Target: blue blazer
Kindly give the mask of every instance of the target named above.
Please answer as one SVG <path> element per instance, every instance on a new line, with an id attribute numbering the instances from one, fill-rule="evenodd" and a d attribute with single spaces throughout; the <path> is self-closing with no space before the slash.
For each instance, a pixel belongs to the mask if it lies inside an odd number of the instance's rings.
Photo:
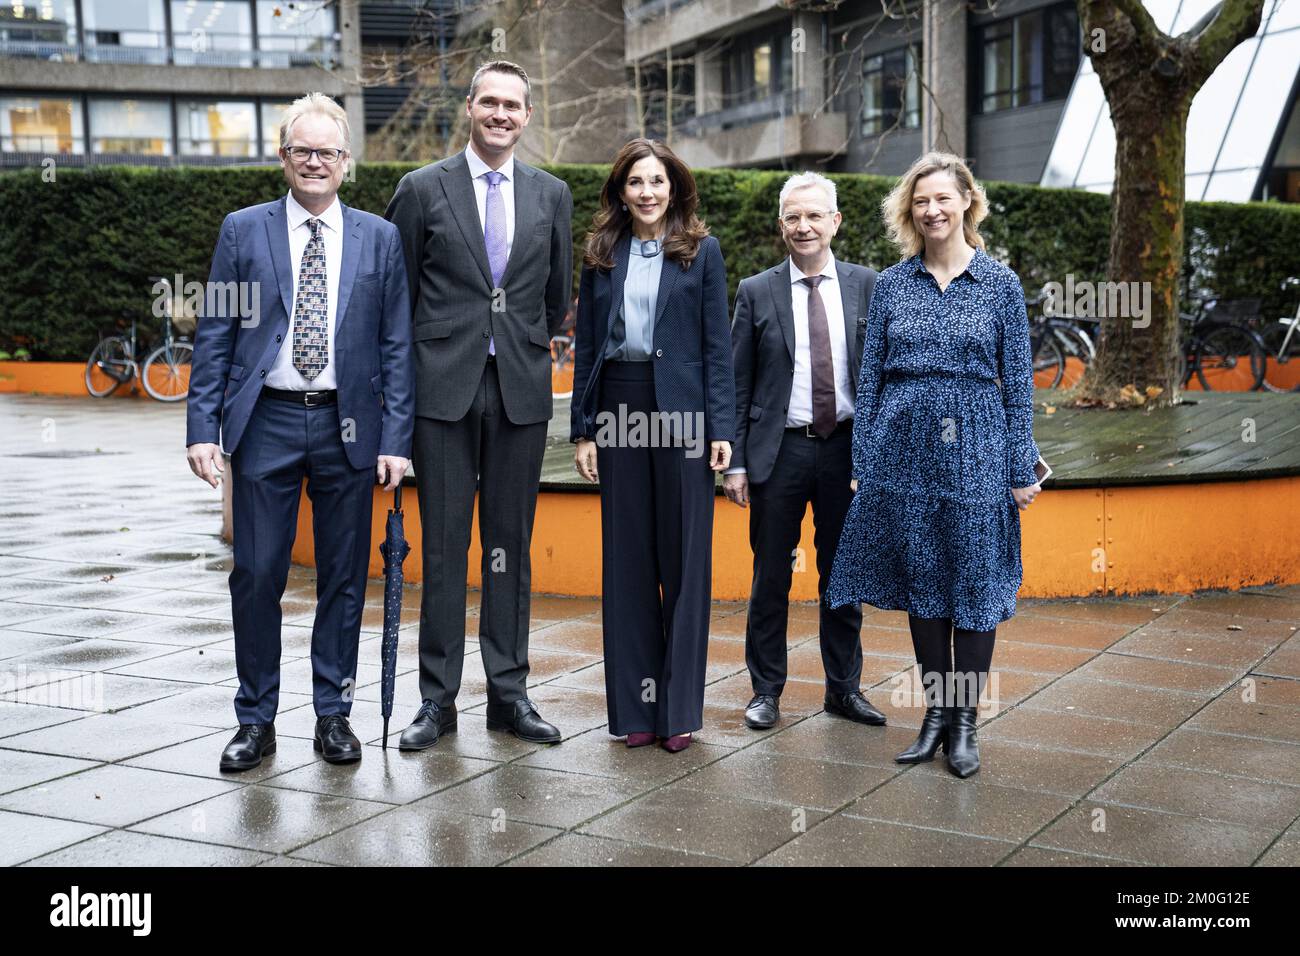
<path id="1" fill-rule="evenodd" d="M 231 212 L 223 222 L 211 267 L 203 314 L 198 323 L 187 407 L 187 444 L 222 441 L 226 452 L 234 454 L 270 370 L 281 348 L 292 348 L 289 336 L 293 283 L 285 198 Z M 343 205 L 343 242 L 334 338 L 334 357 L 340 425 L 347 457 L 354 468 L 374 467 L 378 455 L 410 458 L 414 416 L 409 295 L 405 265 L 398 228 L 380 217 Z M 225 301 L 239 302 L 239 293 L 223 297 L 219 283 L 251 283 L 258 293 L 258 314 L 242 319 Z"/>
<path id="2" fill-rule="evenodd" d="M 735 394 L 725 265 L 718 240 L 710 235 L 703 240 L 689 270 L 670 258 L 663 263 L 658 290 L 653 335 L 653 358 L 656 401 L 660 412 L 704 413 L 706 441 L 735 441 Z M 608 339 L 623 298 L 632 237 L 626 233 L 613 248 L 614 269 L 608 272 L 584 265 L 581 275 L 575 334 L 575 357 L 570 439 L 595 438 L 600 379 Z"/>

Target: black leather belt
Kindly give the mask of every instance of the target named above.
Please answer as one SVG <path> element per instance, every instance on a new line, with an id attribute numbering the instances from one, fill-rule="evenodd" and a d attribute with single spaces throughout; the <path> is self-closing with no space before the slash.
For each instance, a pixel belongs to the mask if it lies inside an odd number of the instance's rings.
<path id="1" fill-rule="evenodd" d="M 802 436 L 818 440 L 825 440 L 814 429 L 812 424 L 805 425 L 786 428 L 786 432 L 793 432 Z M 849 418 L 837 423 L 835 430 L 826 438 L 828 439 L 843 430 L 851 430 L 853 425 L 853 419 Z"/>
<path id="2" fill-rule="evenodd" d="M 278 389 L 264 386 L 261 392 L 262 397 L 288 402 L 300 406 L 309 408 L 337 404 L 337 390 L 306 391 Z"/>

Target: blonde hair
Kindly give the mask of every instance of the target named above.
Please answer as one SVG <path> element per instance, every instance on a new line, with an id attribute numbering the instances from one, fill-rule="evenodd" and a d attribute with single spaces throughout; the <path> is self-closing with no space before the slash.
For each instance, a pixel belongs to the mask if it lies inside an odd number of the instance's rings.
<path id="1" fill-rule="evenodd" d="M 285 111 L 279 127 L 281 148 L 286 147 L 293 124 L 299 119 L 308 114 L 317 114 L 325 116 L 335 122 L 342 138 L 342 148 L 350 153 L 350 128 L 345 111 L 335 100 L 320 92 L 311 92 L 293 101 Z"/>
<path id="2" fill-rule="evenodd" d="M 983 188 L 974 178 L 967 164 L 959 157 L 950 153 L 932 151 L 923 155 L 912 164 L 881 203 L 882 217 L 889 237 L 899 249 L 903 260 L 909 258 L 924 250 L 924 239 L 913 224 L 912 203 L 916 184 L 920 179 L 935 173 L 946 172 L 952 175 L 964 197 L 970 196 L 970 205 L 963 214 L 963 236 L 968 245 L 985 250 L 985 242 L 978 229 L 978 224 L 986 218 L 989 211 L 987 199 Z"/>

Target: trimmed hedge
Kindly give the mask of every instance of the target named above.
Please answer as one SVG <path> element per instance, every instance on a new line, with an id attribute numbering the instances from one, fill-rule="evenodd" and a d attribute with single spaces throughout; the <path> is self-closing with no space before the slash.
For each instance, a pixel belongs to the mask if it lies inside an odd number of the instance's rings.
<path id="1" fill-rule="evenodd" d="M 186 281 L 205 280 L 220 223 L 228 211 L 279 197 L 286 190 L 279 168 L 185 168 L 102 167 L 86 170 L 58 169 L 56 182 L 43 182 L 40 169 L 0 173 L 0 350 L 28 349 L 37 360 L 85 360 L 101 334 L 125 323 L 125 313 L 136 315 L 146 340 L 155 328 L 149 275 L 182 275 Z M 1265 317 L 1295 313 L 1295 294 L 1283 290 L 1283 280 L 1295 273 L 1300 239 L 1300 208 L 1275 204 L 1190 203 L 1187 208 L 1185 280 L 1193 280 L 1193 290 L 1226 298 L 1263 298 Z M 1109 196 L 1007 183 L 987 183 L 991 214 L 982 227 L 992 252 L 1017 271 L 1030 295 L 1048 280 L 1102 280 L 1107 259 Z M 703 216 L 724 249 L 732 294 L 740 278 L 771 266 L 784 255 L 775 222 L 778 194 L 787 173 L 704 169 L 696 172 Z M 885 176 L 835 174 L 844 221 L 833 248 L 838 257 L 882 269 L 898 260 L 880 222 L 879 203 L 893 182 Z M 415 166 L 383 163 L 359 165 L 355 181 L 342 186 L 343 202 L 381 215 L 401 175 Z M 574 195 L 575 253 L 589 225 L 608 166 L 568 165 L 547 168 L 568 182 Z"/>

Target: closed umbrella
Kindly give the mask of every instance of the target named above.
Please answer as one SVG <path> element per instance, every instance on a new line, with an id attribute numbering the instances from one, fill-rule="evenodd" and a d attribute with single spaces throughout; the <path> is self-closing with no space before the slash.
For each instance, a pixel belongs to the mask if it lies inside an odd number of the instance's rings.
<path id="1" fill-rule="evenodd" d="M 394 696 L 398 637 L 402 607 L 403 581 L 403 562 L 410 550 L 404 534 L 401 500 L 402 488 L 399 484 L 394 493 L 394 507 L 388 512 L 385 538 L 379 548 L 384 560 L 385 591 L 384 596 L 384 622 L 382 643 L 381 706 L 383 721 L 383 747 L 386 749 Z"/>

